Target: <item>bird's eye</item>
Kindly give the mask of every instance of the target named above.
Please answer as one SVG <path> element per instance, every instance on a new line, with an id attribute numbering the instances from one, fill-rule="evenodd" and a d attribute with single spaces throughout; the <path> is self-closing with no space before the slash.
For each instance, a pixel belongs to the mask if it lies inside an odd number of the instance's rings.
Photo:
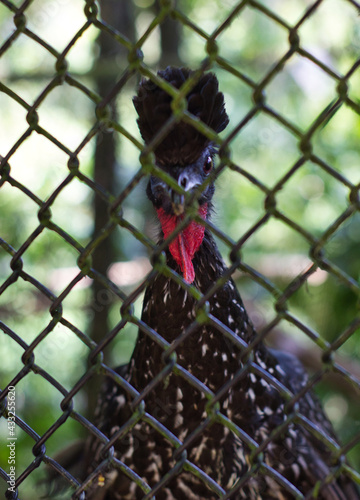
<path id="1" fill-rule="evenodd" d="M 206 175 L 207 175 L 211 172 L 213 165 L 213 161 L 211 157 L 212 156 L 208 156 L 205 161 L 203 166 L 203 170 Z"/>

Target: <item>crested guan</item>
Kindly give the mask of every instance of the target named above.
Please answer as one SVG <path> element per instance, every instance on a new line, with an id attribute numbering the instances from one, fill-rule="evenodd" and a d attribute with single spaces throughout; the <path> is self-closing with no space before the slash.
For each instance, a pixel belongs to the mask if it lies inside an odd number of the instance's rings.
<path id="1" fill-rule="evenodd" d="M 200 221 L 211 218 L 216 145 L 181 116 L 174 119 L 170 94 L 149 80 L 143 80 L 133 101 L 139 117 L 138 126 L 146 145 L 153 144 L 156 165 L 170 176 L 183 189 L 170 188 L 162 178 L 152 175 L 148 183 L 147 194 L 155 209 L 161 228 L 159 242 L 170 241 L 165 250 L 167 267 L 172 271 L 152 273 L 145 294 L 138 338 L 130 364 L 117 369 L 124 382 L 121 387 L 109 378 L 101 394 L 96 419 L 97 428 L 108 437 L 115 436 L 111 466 L 99 467 L 85 498 L 100 500 L 155 498 L 159 500 L 190 500 L 228 498 L 236 500 L 314 498 L 325 500 L 354 500 L 360 498 L 356 487 L 344 473 L 332 474 L 341 461 L 333 464 L 330 448 L 315 436 L 319 432 L 334 444 L 338 440 L 314 393 L 305 392 L 292 407 L 285 394 L 298 394 L 308 380 L 300 362 L 289 354 L 270 350 L 259 340 L 234 283 L 230 276 L 210 231 Z M 223 95 L 218 89 L 218 81 L 213 73 L 201 74 L 186 95 L 186 110 L 218 134 L 229 124 Z M 169 67 L 157 75 L 178 90 L 194 74 L 189 69 Z M 108 456 L 99 440 L 93 437 L 87 444 L 88 475 Z M 189 205 L 193 214 L 181 230 L 175 231 L 189 211 Z M 200 308 L 190 284 L 205 298 Z M 141 404 L 132 405 L 136 393 L 141 393 Z M 151 142 L 159 132 L 162 139 Z M 176 357 L 166 352 L 169 346 Z M 251 351 L 245 348 L 253 343 Z"/>

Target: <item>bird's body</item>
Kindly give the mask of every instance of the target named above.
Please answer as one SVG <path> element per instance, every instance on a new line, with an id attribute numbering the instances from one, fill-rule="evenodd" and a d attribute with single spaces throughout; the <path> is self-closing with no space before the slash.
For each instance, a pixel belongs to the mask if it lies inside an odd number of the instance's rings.
<path id="1" fill-rule="evenodd" d="M 223 279 L 226 269 L 211 233 L 195 220 L 177 236 L 166 251 L 167 265 L 195 286 L 207 299 L 206 312 L 199 310 L 197 302 L 190 291 L 169 276 L 158 272 L 146 289 L 139 336 L 130 364 L 118 372 L 137 391 L 143 394 L 144 409 L 132 405 L 133 397 L 111 380 L 103 392 L 96 423 L 100 431 L 109 437 L 123 429 L 138 410 L 136 424 L 128 427 L 114 443 L 116 459 L 133 471 L 151 487 L 156 500 L 209 500 L 223 498 L 256 500 L 291 499 L 298 493 L 312 499 L 312 490 L 318 486 L 318 498 L 324 500 L 354 500 L 359 498 L 355 488 L 343 474 L 334 480 L 329 448 L 315 437 L 311 427 L 302 425 L 302 417 L 331 440 L 336 440 L 330 424 L 313 394 L 307 392 L 299 400 L 297 406 L 286 405 L 286 392 L 297 395 L 308 380 L 299 362 L 288 354 L 272 352 L 258 339 L 232 278 Z M 212 164 L 213 146 L 204 136 L 197 136 L 198 147 L 187 148 L 190 126 L 178 124 L 155 152 L 158 165 L 171 174 L 186 191 L 196 189 L 209 174 L 209 157 Z M 217 81 L 213 75 L 204 75 L 188 100 L 189 109 L 218 133 L 228 124 L 222 95 L 217 90 Z M 168 96 L 165 92 L 144 82 L 135 103 L 139 116 L 139 124 L 144 140 L 148 143 L 170 116 Z M 133 500 L 143 498 L 145 493 L 127 474 L 116 468 L 101 474 L 101 485 L 94 485 L 88 498 L 106 500 Z M 152 178 L 147 192 L 156 209 L 162 229 L 161 241 L 169 235 L 183 218 L 178 201 L 160 180 Z M 199 214 L 204 219 L 210 216 L 213 184 L 208 184 L 198 196 Z M 161 76 L 178 88 L 192 72 L 168 68 Z M 101 462 L 102 445 L 94 439 L 89 445 L 89 473 Z M 164 354 L 164 344 L 175 346 L 176 358 Z M 153 131 L 148 123 L 153 113 L 158 118 Z M 254 344 L 250 354 L 246 352 L 246 345 Z M 173 455 L 182 442 L 183 447 Z M 260 445 L 261 453 L 255 451 Z"/>

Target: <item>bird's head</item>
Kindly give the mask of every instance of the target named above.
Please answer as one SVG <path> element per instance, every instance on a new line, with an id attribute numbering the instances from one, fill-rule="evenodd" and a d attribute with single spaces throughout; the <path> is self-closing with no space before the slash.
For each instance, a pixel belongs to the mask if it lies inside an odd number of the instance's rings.
<path id="1" fill-rule="evenodd" d="M 173 232 L 177 224 L 183 219 L 187 204 L 191 200 L 198 204 L 198 212 L 203 219 L 208 217 L 209 208 L 214 192 L 214 182 L 204 182 L 212 172 L 215 152 L 214 144 L 190 124 L 182 120 L 171 123 L 163 138 L 154 148 L 155 158 L 157 166 L 170 175 L 181 189 L 177 190 L 172 188 L 162 179 L 153 175 L 150 178 L 146 193 L 156 209 L 165 239 Z M 147 146 L 157 134 L 162 132 L 165 125 L 172 116 L 171 102 L 173 97 L 149 80 L 144 80 L 139 87 L 138 95 L 133 98 L 134 105 L 139 116 L 138 127 Z M 228 124 L 228 117 L 225 110 L 223 94 L 218 91 L 218 81 L 213 73 L 205 73 L 186 95 L 188 111 L 217 133 L 221 132 Z M 169 243 L 169 250 L 182 271 L 185 281 L 192 283 L 195 277 L 192 260 L 204 237 L 204 226 L 192 220 L 187 227 Z M 168 82 L 178 90 L 193 73 L 190 69 L 169 67 L 163 71 L 158 71 L 158 76 Z M 196 200 L 192 195 L 196 192 Z"/>

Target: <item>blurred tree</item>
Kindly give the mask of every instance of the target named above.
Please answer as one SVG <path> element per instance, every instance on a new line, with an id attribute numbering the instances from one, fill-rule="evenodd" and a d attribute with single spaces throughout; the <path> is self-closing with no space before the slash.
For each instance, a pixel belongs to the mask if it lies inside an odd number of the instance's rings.
<path id="1" fill-rule="evenodd" d="M 105 99 L 113 88 L 116 77 L 116 68 L 120 65 L 120 76 L 127 66 L 127 58 L 126 49 L 105 32 L 101 31 L 97 41 L 99 48 L 98 57 L 95 63 L 95 80 L 98 93 Z M 121 157 L 118 150 L 120 145 L 118 139 L 119 135 L 112 131 L 102 130 L 97 135 L 94 162 L 94 180 L 112 194 L 116 194 L 116 190 L 121 189 L 117 182 L 119 178 L 116 170 L 122 168 L 121 162 L 117 163 L 117 158 Z M 90 303 L 94 312 L 90 327 L 90 336 L 95 342 L 99 342 L 110 329 L 109 316 L 111 305 L 111 290 L 104 290 L 104 286 L 95 279 L 92 283 L 92 299 Z M 110 24 L 118 31 L 132 40 L 134 39 L 134 7 L 133 2 L 110 0 L 100 0 L 102 19 Z M 122 260 L 118 245 L 116 253 L 113 232 L 107 239 L 97 246 L 92 254 L 93 267 L 99 272 L 106 276 L 109 267 L 115 260 Z M 93 237 L 96 237 L 109 220 L 108 205 L 99 195 L 95 194 L 93 200 L 94 222 Z M 88 406 L 89 414 L 92 415 L 96 402 L 100 380 L 94 377 L 88 387 Z M 112 99 L 109 104 L 113 115 L 112 119 L 121 120 L 116 104 L 116 100 Z"/>
<path id="2" fill-rule="evenodd" d="M 168 16 L 160 26 L 161 42 L 161 46 L 160 67 L 164 68 L 169 65 L 176 66 L 183 64 L 180 58 L 179 53 L 179 49 L 181 44 L 183 32 L 181 24 Z M 156 6 L 159 7 L 161 1 L 157 0 L 156 2 Z M 174 2 L 174 3 L 176 7 L 176 2 Z"/>

